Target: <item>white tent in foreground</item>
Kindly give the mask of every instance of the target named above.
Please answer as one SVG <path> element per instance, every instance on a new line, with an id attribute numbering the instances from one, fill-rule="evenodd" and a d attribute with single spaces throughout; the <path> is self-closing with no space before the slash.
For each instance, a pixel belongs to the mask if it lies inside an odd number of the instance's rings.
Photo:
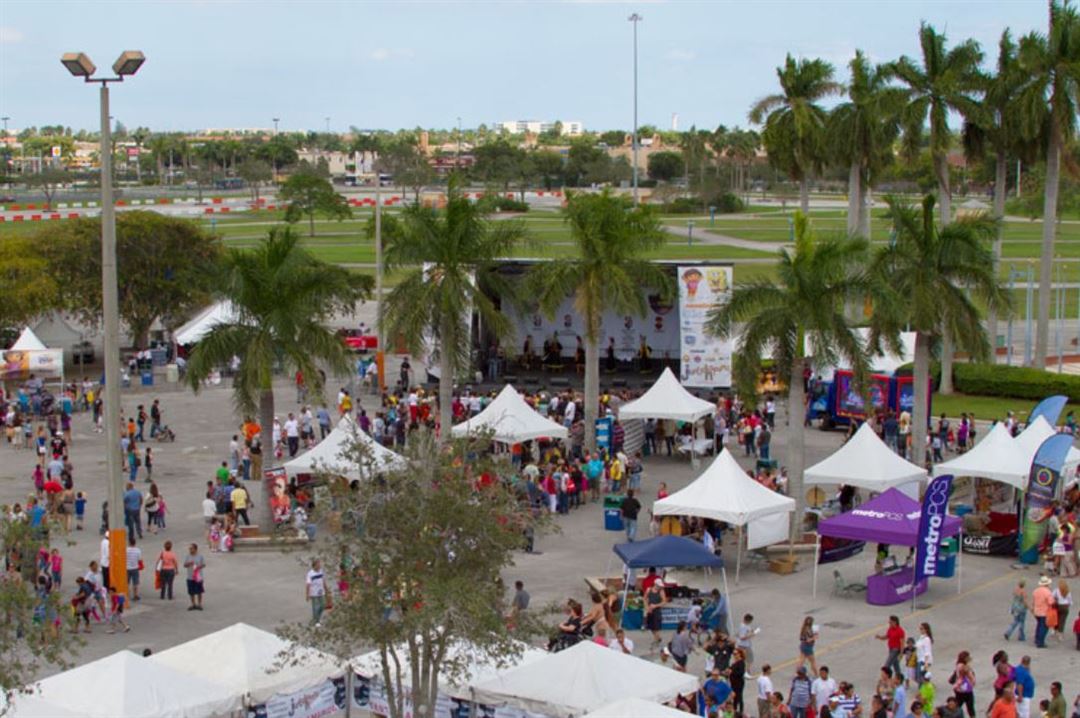
<path id="1" fill-rule="evenodd" d="M 687 713 L 662 704 L 637 698 L 626 698 L 610 704 L 586 714 L 583 718 L 686 718 Z"/>
<path id="2" fill-rule="evenodd" d="M 524 398 L 508 383 L 499 393 L 495 399 L 477 415 L 451 428 L 451 432 L 453 437 L 463 437 L 473 434 L 491 431 L 495 441 L 512 444 L 540 438 L 566 439 L 569 433 L 565 427 L 542 416 L 526 403 Z"/>
<path id="3" fill-rule="evenodd" d="M 30 351 L 43 351 L 49 349 L 29 327 L 25 327 L 9 350 Z"/>
<path id="4" fill-rule="evenodd" d="M 345 670 L 344 663 L 313 649 L 298 650 L 295 659 L 282 659 L 281 655 L 291 644 L 271 633 L 240 622 L 226 628 L 184 643 L 145 659 L 223 687 L 252 704 L 263 703 L 275 694 L 288 694 L 314 687 L 331 678 L 342 675 Z"/>
<path id="5" fill-rule="evenodd" d="M 1053 426 L 1043 417 L 1039 416 L 1024 429 L 1014 440 L 1016 444 L 1021 450 L 1029 469 L 1039 448 L 1045 440 L 1057 433 Z M 1063 470 L 1063 476 L 1072 476 L 1080 464 L 1080 451 L 1074 445 L 1068 452 Z"/>
<path id="6" fill-rule="evenodd" d="M 241 708 L 241 699 L 229 689 L 195 676 L 152 662 L 125 649 L 108 656 L 42 680 L 36 686 L 38 693 L 31 701 L 26 714 L 21 713 L 16 698 L 13 716 L 17 718 L 23 715 L 47 715 L 48 706 L 57 706 L 54 715 L 60 716 L 71 713 L 88 718 L 202 718 L 227 715 Z M 213 656 L 205 655 L 200 660 L 217 664 Z"/>
<path id="7" fill-rule="evenodd" d="M 667 367 L 654 384 L 640 397 L 621 406 L 618 411 L 619 420 L 655 418 L 693 422 L 712 414 L 715 410 L 715 406 L 709 402 L 694 396 L 681 385 L 673 372 Z"/>
<path id="8" fill-rule="evenodd" d="M 190 320 L 175 331 L 173 335 L 176 343 L 180 345 L 194 344 L 201 340 L 215 325 L 235 322 L 239 317 L 239 313 L 229 301 L 219 301 L 203 309 Z"/>
<path id="9" fill-rule="evenodd" d="M 360 480 L 381 472 L 402 469 L 406 464 L 405 458 L 375 441 L 370 435 L 360 430 L 354 420 L 346 416 L 341 419 L 336 427 L 312 449 L 283 464 L 288 476 L 326 472 L 339 475 L 352 480 Z M 346 455 L 356 442 L 365 447 L 366 451 L 361 463 Z"/>
<path id="10" fill-rule="evenodd" d="M 503 672 L 490 680 L 474 685 L 471 699 L 484 705 L 509 706 L 558 718 L 568 718 L 581 716 L 624 698 L 636 698 L 657 702 L 673 700 L 679 693 L 693 693 L 699 688 L 696 675 L 682 673 L 636 657 L 623 654 L 589 641 L 584 641 L 566 650 L 548 655 L 539 661 Z"/>
<path id="11" fill-rule="evenodd" d="M 804 481 L 805 485 L 826 484 L 843 484 L 862 488 L 881 493 L 887 489 L 925 480 L 927 476 L 926 470 L 904 459 L 885 445 L 868 423 L 864 423 L 849 441 L 827 458 L 804 471 Z"/>
<path id="12" fill-rule="evenodd" d="M 933 472 L 934 477 L 948 474 L 984 478 L 1006 483 L 1020 490 L 1025 490 L 1027 486 L 1032 460 L 1017 443 L 1003 423 L 999 422 L 973 448 L 949 461 L 934 465 Z"/>
<path id="13" fill-rule="evenodd" d="M 738 583 L 741 565 L 742 527 L 757 521 L 768 523 L 767 531 L 782 539 L 787 534 L 788 516 L 795 508 L 795 500 L 767 488 L 749 476 L 726 447 L 699 476 L 686 487 L 653 504 L 653 514 L 657 516 L 673 515 L 698 517 L 722 521 L 737 527 L 739 531 L 736 570 L 736 581 Z"/>

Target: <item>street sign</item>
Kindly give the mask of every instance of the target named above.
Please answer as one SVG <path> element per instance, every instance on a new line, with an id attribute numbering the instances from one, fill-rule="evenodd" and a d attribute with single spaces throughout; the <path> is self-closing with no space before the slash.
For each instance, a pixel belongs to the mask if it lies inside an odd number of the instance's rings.
<path id="1" fill-rule="evenodd" d="M 52 146 L 51 151 L 51 156 L 54 158 L 60 158 L 62 153 L 62 148 L 59 146 Z"/>

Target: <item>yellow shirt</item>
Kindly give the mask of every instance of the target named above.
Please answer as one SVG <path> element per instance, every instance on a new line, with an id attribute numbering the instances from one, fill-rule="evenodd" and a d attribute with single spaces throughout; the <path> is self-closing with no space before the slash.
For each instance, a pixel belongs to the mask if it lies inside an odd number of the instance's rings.
<path id="1" fill-rule="evenodd" d="M 246 508 L 247 498 L 247 491 L 241 487 L 237 487 L 232 491 L 230 496 L 234 509 L 241 510 Z"/>
<path id="2" fill-rule="evenodd" d="M 609 468 L 609 476 L 612 481 L 617 481 L 621 480 L 624 472 L 622 464 L 620 460 L 616 459 L 611 464 Z"/>

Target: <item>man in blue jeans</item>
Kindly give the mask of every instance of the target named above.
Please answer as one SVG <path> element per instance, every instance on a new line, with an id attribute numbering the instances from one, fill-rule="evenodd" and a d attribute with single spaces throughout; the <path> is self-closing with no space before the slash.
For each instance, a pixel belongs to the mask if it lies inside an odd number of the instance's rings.
<path id="1" fill-rule="evenodd" d="M 128 482 L 123 498 L 125 518 L 125 523 L 128 535 L 133 537 L 137 534 L 140 540 L 143 538 L 140 512 L 143 500 L 142 495 L 138 490 L 134 488 L 134 483 Z"/>
<path id="2" fill-rule="evenodd" d="M 1047 616 L 1053 603 L 1053 595 L 1051 590 L 1052 580 L 1046 576 L 1042 576 L 1039 580 L 1038 585 L 1032 596 L 1032 612 L 1036 618 L 1035 641 L 1035 646 L 1039 648 L 1046 648 L 1045 643 L 1049 628 L 1047 624 Z"/>
<path id="3" fill-rule="evenodd" d="M 637 520 L 641 505 L 639 501 L 635 498 L 635 493 L 633 489 L 629 489 L 626 496 L 621 503 L 620 507 L 620 511 L 628 541 L 635 542 L 637 527 Z"/>

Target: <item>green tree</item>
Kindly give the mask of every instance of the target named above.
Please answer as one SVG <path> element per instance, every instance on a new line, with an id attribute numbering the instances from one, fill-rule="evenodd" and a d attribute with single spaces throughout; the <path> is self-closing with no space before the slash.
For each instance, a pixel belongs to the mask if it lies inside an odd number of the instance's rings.
<path id="1" fill-rule="evenodd" d="M 625 142 L 628 133 L 622 130 L 609 130 L 600 134 L 598 138 L 599 142 L 609 147 L 621 147 Z"/>
<path id="2" fill-rule="evenodd" d="M 138 346 L 147 346 L 150 327 L 159 319 L 169 325 L 178 324 L 184 314 L 205 301 L 209 290 L 208 277 L 219 258 L 221 250 L 219 240 L 204 231 L 193 221 L 149 211 L 131 211 L 118 214 L 116 220 L 119 312 Z M 45 225 L 34 237 L 58 288 L 60 306 L 87 323 L 97 323 L 101 316 L 101 218 L 84 218 Z"/>
<path id="3" fill-rule="evenodd" d="M 431 183 L 435 177 L 435 173 L 414 135 L 406 135 L 384 144 L 380 152 L 376 165 L 378 171 L 392 175 L 394 182 L 403 187 L 407 187 L 413 189 L 415 202 L 419 204 L 419 196 L 424 186 Z"/>
<path id="4" fill-rule="evenodd" d="M 1020 125 L 1021 120 L 1019 98 L 1026 76 L 1020 65 L 1017 46 L 1013 41 L 1008 29 L 1001 35 L 996 72 L 979 78 L 983 97 L 980 113 L 965 122 L 963 136 L 966 154 L 970 158 L 982 158 L 989 154 L 994 158 L 994 216 L 998 221 L 994 249 L 995 260 L 1000 261 L 1002 252 L 1008 164 L 1012 157 L 1030 158 L 1033 154 L 1030 141 L 1025 141 Z M 990 310 L 987 321 L 988 332 L 993 342 L 997 335 L 997 313 Z"/>
<path id="5" fill-rule="evenodd" d="M 339 374 L 350 370 L 349 355 L 342 340 L 326 324 L 331 315 L 353 312 L 358 302 L 370 297 L 374 279 L 316 259 L 301 246 L 292 228 L 274 228 L 265 241 L 252 250 L 226 249 L 212 280 L 217 298 L 230 302 L 237 315 L 235 321 L 217 324 L 196 345 L 188 361 L 187 382 L 196 393 L 215 368 L 228 365 L 236 356 L 241 361 L 234 382 L 234 402 L 241 415 L 257 416 L 267 439 L 273 421 L 275 401 L 272 383 L 275 366 L 283 365 L 287 371 L 301 370 L 317 398 L 323 394 L 319 371 L 321 363 Z M 258 501 L 259 521 L 266 521 L 267 501 Z"/>
<path id="6" fill-rule="evenodd" d="M 315 236 L 315 215 L 320 214 L 339 221 L 352 217 L 352 211 L 345 198 L 338 194 L 328 179 L 319 176 L 311 171 L 302 171 L 294 174 L 282 184 L 278 194 L 280 200 L 288 203 L 285 216 L 286 222 L 295 223 L 304 215 L 309 219 L 309 236 Z"/>
<path id="7" fill-rule="evenodd" d="M 1029 136 L 1039 135 L 1044 139 L 1046 150 L 1046 176 L 1043 217 L 1038 306 L 1034 360 L 1037 366 L 1044 366 L 1048 345 L 1049 316 L 1053 254 L 1057 233 L 1058 203 L 1063 149 L 1076 132 L 1077 114 L 1080 110 L 1080 18 L 1072 4 L 1050 0 L 1050 25 L 1047 36 L 1032 32 L 1021 40 L 1019 53 L 1021 65 L 1031 78 L 1021 97 L 1021 121 Z"/>
<path id="8" fill-rule="evenodd" d="M 648 176 L 652 179 L 659 181 L 669 181 L 681 175 L 683 170 L 683 157 L 681 153 L 672 151 L 662 151 L 649 154 L 648 161 Z"/>
<path id="9" fill-rule="evenodd" d="M 503 337 L 512 329 L 509 320 L 495 306 L 483 289 L 488 287 L 503 297 L 512 297 L 511 287 L 495 272 L 500 260 L 525 238 L 524 225 L 517 221 L 492 221 L 486 213 L 486 205 L 471 202 L 463 195 L 459 178 L 454 175 L 449 182 L 446 208 L 441 211 L 416 205 L 409 206 L 392 222 L 384 220 L 385 264 L 388 271 L 402 270 L 403 277 L 384 299 L 381 320 L 385 336 L 402 336 L 411 354 L 418 355 L 424 352 L 426 338 L 432 338 L 438 359 L 441 438 L 445 441 L 450 436 L 452 395 L 455 377 L 469 367 L 472 342 L 470 317 L 473 312 L 478 313 L 487 329 L 497 336 Z"/>
<path id="10" fill-rule="evenodd" d="M 596 194 L 570 193 L 564 214 L 565 222 L 570 226 L 575 256 L 537 264 L 529 276 L 529 295 L 534 298 L 543 312 L 551 316 L 568 296 L 573 296 L 576 311 L 585 321 L 585 395 L 584 418 L 586 446 L 590 451 L 595 450 L 595 421 L 597 417 L 599 389 L 599 348 L 602 316 L 605 310 L 642 316 L 647 313 L 646 288 L 656 290 L 661 296 L 670 297 L 673 292 L 673 280 L 659 266 L 643 258 L 647 253 L 661 247 L 666 240 L 654 208 L 644 205 L 632 209 L 629 200 L 606 191 Z"/>
<path id="11" fill-rule="evenodd" d="M 238 174 L 248 185 L 252 192 L 252 198 L 257 202 L 259 198 L 259 190 L 262 185 L 271 181 L 273 177 L 272 167 L 263 160 L 253 158 L 249 158 L 242 161 L 238 168 Z"/>
<path id="12" fill-rule="evenodd" d="M 821 171 L 825 155 L 825 127 L 828 113 L 816 103 L 841 91 L 841 85 L 833 81 L 833 66 L 820 59 L 796 59 L 788 55 L 784 66 L 776 69 L 782 92 L 762 98 L 750 109 L 749 118 L 753 124 L 765 124 L 761 137 L 767 151 L 770 165 L 785 173 L 800 185 L 800 208 L 805 215 L 809 210 L 809 180 L 811 175 Z"/>
<path id="13" fill-rule="evenodd" d="M 44 194 L 46 201 L 46 210 L 51 209 L 56 193 L 66 185 L 71 183 L 74 179 L 73 174 L 64 167 L 46 167 L 41 172 L 23 175 L 23 180 L 27 188 L 40 190 Z"/>
<path id="14" fill-rule="evenodd" d="M 537 175 L 545 190 L 551 190 L 561 185 L 563 181 L 564 158 L 560 153 L 549 150 L 539 149 L 530 153 L 530 157 L 536 170 Z"/>
<path id="15" fill-rule="evenodd" d="M 499 139 L 474 148 L 473 152 L 475 159 L 475 163 L 472 169 L 473 176 L 485 183 L 500 186 L 504 192 L 508 190 L 511 182 L 515 181 L 519 176 L 521 165 L 525 158 L 525 152 L 505 140 Z"/>
<path id="16" fill-rule="evenodd" d="M 501 609 L 505 602 L 499 574 L 513 565 L 516 551 L 523 546 L 523 531 L 539 528 L 512 485 L 499 481 L 478 490 L 476 478 L 485 472 L 498 473 L 481 439 L 457 440 L 440 448 L 431 432 L 422 429 L 411 435 L 406 451 L 410 469 L 391 472 L 380 480 L 378 491 L 337 491 L 336 502 L 346 525 L 321 540 L 317 554 L 327 574 L 342 571 L 350 589 L 336 598 L 334 609 L 323 614 L 320 626 L 294 625 L 283 631 L 285 637 L 334 655 L 351 656 L 374 647 L 382 658 L 378 678 L 385 688 L 390 718 L 434 718 L 441 675 L 459 683 L 478 662 L 499 666 L 509 665 L 520 655 L 526 640 L 538 630 L 527 614 L 508 622 Z M 352 447 L 353 460 L 362 467 L 366 459 L 362 447 Z"/>
<path id="17" fill-rule="evenodd" d="M 879 292 L 872 318 L 871 344 L 876 347 L 882 338 L 896 350 L 898 333 L 906 327 L 915 332 L 914 378 L 915 388 L 912 429 L 912 460 L 921 465 L 925 457 L 930 387 L 929 362 L 931 349 L 947 334 L 956 346 L 978 360 L 987 358 L 991 347 L 980 317 L 979 304 L 1001 311 L 1010 308 L 1010 295 L 997 278 L 994 257 L 989 247 L 995 232 L 995 220 L 984 215 L 963 218 L 943 227 L 935 224 L 933 213 L 935 201 L 933 195 L 926 195 L 920 209 L 888 197 L 889 213 L 895 239 L 877 250 L 871 264 Z"/>
<path id="18" fill-rule="evenodd" d="M 869 211 L 866 194 L 872 181 L 876 181 L 882 168 L 893 160 L 893 146 L 899 134 L 899 113 L 903 106 L 904 96 L 903 90 L 889 86 L 889 73 L 887 67 L 872 65 L 859 50 L 850 63 L 851 77 L 847 90 L 849 100 L 833 109 L 829 116 L 828 131 L 829 144 L 836 162 L 845 164 L 849 169 L 847 231 L 849 235 L 857 234 L 869 239 Z"/>
<path id="19" fill-rule="evenodd" d="M 790 480 L 790 494 L 796 501 L 796 510 L 792 519 L 791 536 L 793 541 L 801 540 L 805 499 L 803 488 L 805 460 L 804 424 L 805 400 L 804 372 L 807 365 L 807 348 L 816 361 L 828 365 L 844 364 L 852 368 L 860 385 L 867 370 L 867 357 L 858 333 L 848 320 L 845 310 L 847 301 L 861 301 L 871 289 L 869 277 L 862 270 L 867 258 L 868 241 L 858 237 L 816 237 L 806 216 L 800 212 L 794 216 L 795 247 L 781 250 L 776 279 L 762 279 L 736 286 L 728 298 L 710 311 L 706 331 L 723 338 L 739 334 L 741 349 L 736 355 L 733 369 L 736 383 L 746 392 L 755 394 L 763 355 L 770 349 L 779 374 L 786 378 L 788 395 L 789 437 L 787 463 Z"/>
<path id="20" fill-rule="evenodd" d="M 57 308 L 59 304 L 59 289 L 54 273 L 33 237 L 20 235 L 10 235 L 0 239 L 0 293 L 5 298 L 0 304 L 0 326 L 18 326 L 28 323 L 31 319 Z"/>

